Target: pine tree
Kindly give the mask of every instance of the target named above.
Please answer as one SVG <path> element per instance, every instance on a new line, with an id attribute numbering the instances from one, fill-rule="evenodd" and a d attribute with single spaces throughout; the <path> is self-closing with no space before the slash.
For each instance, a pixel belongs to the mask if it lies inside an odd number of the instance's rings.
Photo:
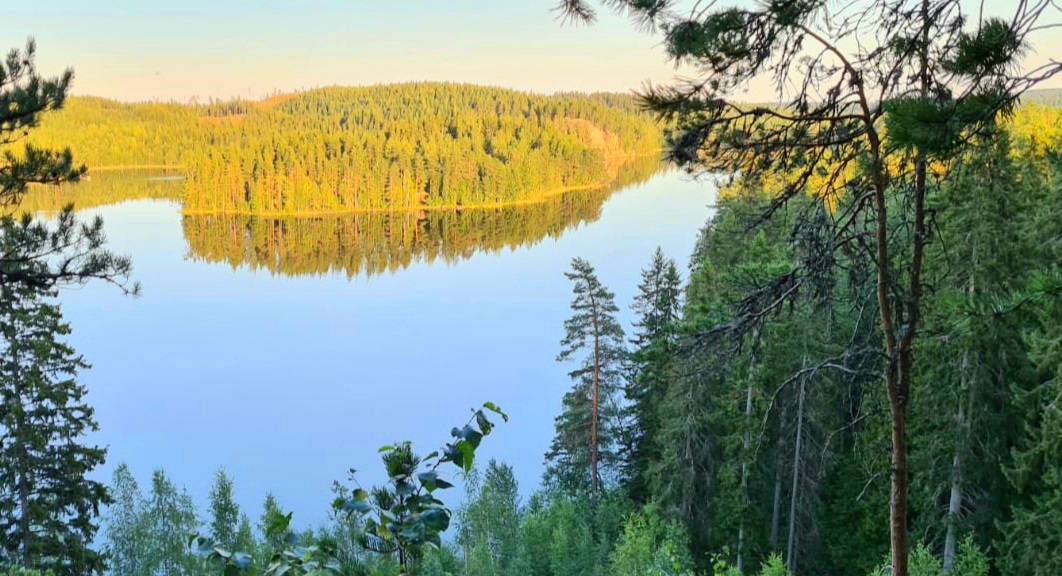
<path id="1" fill-rule="evenodd" d="M 624 462 L 628 496 L 637 502 L 645 503 L 648 499 L 647 474 L 653 462 L 659 459 L 659 422 L 662 416 L 658 411 L 667 393 L 668 382 L 672 375 L 672 360 L 681 305 L 681 278 L 674 260 L 665 257 L 659 246 L 654 253 L 648 268 L 642 271 L 642 280 L 632 308 L 638 316 L 635 325 L 634 350 L 631 357 L 633 375 L 625 389 L 625 394 L 628 404 L 624 442 L 628 451 Z"/>
<path id="2" fill-rule="evenodd" d="M 0 512 L 0 535 L 6 555 L 20 565 L 54 570 L 58 574 L 96 574 L 104 569 L 103 557 L 89 546 L 98 528 L 96 521 L 100 506 L 110 501 L 103 483 L 85 477 L 104 461 L 106 450 L 83 442 L 84 435 L 98 430 L 92 408 L 83 401 L 87 391 L 77 380 L 80 371 L 89 366 L 62 338 L 70 333 L 69 325 L 64 323 L 58 306 L 48 301 L 55 294 L 15 283 L 0 286 L 0 398 Z"/>
<path id="3" fill-rule="evenodd" d="M 556 434 L 546 458 L 548 464 L 546 475 L 549 480 L 569 490 L 588 490 L 592 499 L 596 499 L 604 476 L 613 472 L 617 460 L 615 450 L 620 430 L 618 395 L 623 383 L 626 352 L 623 330 L 616 317 L 618 311 L 613 294 L 599 282 L 591 263 L 576 257 L 572 262 L 572 271 L 565 274 L 573 284 L 574 298 L 572 304 L 573 315 L 565 322 L 566 335 L 561 342 L 562 349 L 557 361 L 577 360 L 581 366 L 569 373 L 574 387 L 564 396 L 562 413 L 555 419 Z M 587 354 L 581 359 L 574 358 L 581 353 Z"/>
<path id="4" fill-rule="evenodd" d="M 81 285 L 93 279 L 105 279 L 135 293 L 139 286 L 126 284 L 131 268 L 129 259 L 111 254 L 103 248 L 105 241 L 101 221 L 98 217 L 90 223 L 78 223 L 69 207 L 61 211 L 53 229 L 27 214 L 20 219 L 12 217 L 10 208 L 18 205 L 30 184 L 57 184 L 76 181 L 85 173 L 85 166 L 75 165 L 70 150 L 52 151 L 23 142 L 25 136 L 36 130 L 44 114 L 63 107 L 74 76 L 69 69 L 57 78 L 42 78 L 35 67 L 36 46 L 31 38 L 23 50 L 12 50 L 0 63 L 0 284 L 22 283 L 43 291 L 67 285 Z"/>
<path id="5" fill-rule="evenodd" d="M 713 339 L 740 339 L 805 292 L 820 293 L 840 256 L 852 249 L 877 272 L 876 304 L 881 335 L 880 359 L 891 424 L 891 480 L 890 529 L 893 574 L 907 576 L 909 544 L 908 408 L 919 391 L 913 386 L 916 339 L 920 333 L 926 283 L 923 274 L 933 230 L 927 203 L 938 188 L 931 172 L 967 151 L 977 135 L 992 131 L 999 112 L 1008 113 L 1023 92 L 1062 71 L 1062 62 L 1052 61 L 1031 71 L 1016 72 L 1029 40 L 1055 8 L 1053 0 L 1018 2 L 1011 18 L 987 17 L 954 0 L 851 2 L 839 6 L 817 1 L 771 1 L 739 7 L 708 5 L 702 10 L 679 9 L 676 0 L 602 0 L 603 4 L 626 14 L 645 28 L 663 33 L 666 52 L 674 62 L 698 68 L 703 77 L 669 86 L 651 87 L 643 97 L 648 108 L 677 124 L 679 134 L 672 139 L 671 158 L 694 170 L 732 175 L 743 180 L 780 182 L 762 221 L 781 219 L 792 205 L 813 196 L 821 207 L 809 206 L 792 219 L 794 240 L 806 251 L 797 268 L 747 295 L 732 321 L 705 334 Z M 781 104 L 773 106 L 747 105 L 737 101 L 752 81 L 771 81 Z M 593 20 L 592 0 L 560 0 L 559 6 L 570 18 Z M 860 199 L 842 211 L 825 211 L 853 193 Z"/>
<path id="6" fill-rule="evenodd" d="M 218 469 L 215 475 L 215 480 L 209 494 L 209 526 L 211 539 L 217 545 L 228 550 L 235 550 L 240 518 L 240 512 L 233 495 L 233 484 L 223 469 Z"/>
<path id="7" fill-rule="evenodd" d="M 142 516 L 143 498 L 136 481 L 126 464 L 122 463 L 117 466 L 112 475 L 112 480 L 109 490 L 114 500 L 108 509 L 105 527 L 106 538 L 104 548 L 109 560 L 109 572 L 114 576 L 138 576 L 145 573 L 145 562 L 147 558 L 147 540 Z"/>

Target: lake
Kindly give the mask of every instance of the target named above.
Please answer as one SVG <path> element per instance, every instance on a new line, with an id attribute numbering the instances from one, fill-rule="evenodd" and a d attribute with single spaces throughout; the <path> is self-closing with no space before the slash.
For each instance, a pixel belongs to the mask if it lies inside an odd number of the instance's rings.
<path id="1" fill-rule="evenodd" d="M 663 171 L 601 194 L 576 192 L 547 206 L 478 213 L 269 221 L 228 217 L 185 217 L 175 201 L 149 198 L 84 210 L 104 217 L 111 249 L 131 256 L 144 294 L 134 300 L 101 283 L 62 293 L 63 310 L 75 329 L 70 341 L 94 366 L 84 375 L 101 429 L 96 440 L 109 447 L 108 465 L 99 473 L 107 478 L 116 463 L 127 462 L 145 490 L 153 468 L 161 467 L 203 507 L 215 469 L 222 465 L 234 479 L 238 503 L 256 520 L 267 492 L 272 492 L 302 527 L 327 518 L 333 480 L 345 480 L 348 468 L 357 467 L 362 484 L 379 482 L 378 446 L 409 439 L 424 454 L 447 441 L 451 427 L 467 420 L 469 408 L 492 400 L 512 417 L 484 442 L 480 463 L 494 456 L 513 465 L 525 496 L 537 486 L 571 367 L 555 362 L 572 292 L 564 273 L 575 255 L 595 263 L 602 281 L 616 293 L 626 327 L 641 270 L 658 244 L 684 268 L 698 232 L 711 213 L 715 187 L 673 171 Z"/>

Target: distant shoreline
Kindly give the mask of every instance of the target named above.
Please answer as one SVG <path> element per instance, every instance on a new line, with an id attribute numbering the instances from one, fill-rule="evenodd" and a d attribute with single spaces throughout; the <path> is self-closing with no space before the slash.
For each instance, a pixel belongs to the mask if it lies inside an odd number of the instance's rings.
<path id="1" fill-rule="evenodd" d="M 540 193 L 526 199 L 500 202 L 465 205 L 430 205 L 407 207 L 351 208 L 336 210 L 302 210 L 290 212 L 233 210 L 187 210 L 182 208 L 181 213 L 188 216 L 229 215 L 271 218 L 312 218 L 316 217 L 361 214 L 372 214 L 430 212 L 456 212 L 500 209 L 517 206 L 538 204 L 546 202 L 551 198 L 571 192 L 594 190 L 607 186 L 609 182 L 562 187 Z"/>
<path id="2" fill-rule="evenodd" d="M 241 210 L 194 210 L 181 208 L 180 213 L 187 216 L 243 216 L 269 218 L 309 218 L 361 214 L 386 214 L 428 212 L 452 212 L 494 210 L 512 207 L 540 204 L 558 196 L 573 192 L 596 190 L 605 187 L 615 180 L 616 173 L 610 179 L 581 185 L 563 186 L 537 193 L 527 198 L 501 202 L 480 203 L 465 205 L 429 205 L 404 207 L 352 208 L 329 210 L 267 211 Z M 143 165 L 118 165 L 90 167 L 87 173 L 104 172 L 158 170 L 179 170 L 185 168 L 181 165 L 161 164 L 147 164 Z M 615 155 L 605 158 L 614 170 L 639 158 L 646 158 L 664 151 L 660 149 L 652 154 L 628 154 Z"/>

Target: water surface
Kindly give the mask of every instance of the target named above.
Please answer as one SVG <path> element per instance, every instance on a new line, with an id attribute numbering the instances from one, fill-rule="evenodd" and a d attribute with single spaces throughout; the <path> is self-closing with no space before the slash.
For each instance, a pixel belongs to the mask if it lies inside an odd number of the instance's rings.
<path id="1" fill-rule="evenodd" d="M 510 461 L 526 495 L 537 484 L 563 394 L 569 386 L 567 366 L 554 362 L 572 294 L 564 274 L 573 255 L 588 258 L 597 266 L 601 280 L 615 291 L 627 327 L 640 271 L 658 244 L 684 267 L 696 234 L 710 213 L 712 186 L 668 171 L 618 191 L 587 209 L 509 241 L 492 240 L 490 230 L 514 228 L 503 216 L 479 217 L 489 225 L 469 228 L 484 239 L 436 258 L 418 257 L 410 242 L 398 242 L 413 252 L 398 265 L 363 268 L 341 262 L 364 262 L 360 252 L 339 255 L 338 265 L 328 262 L 331 242 L 349 245 L 334 229 L 351 224 L 324 222 L 325 231 L 300 226 L 300 254 L 313 254 L 317 263 L 301 268 L 284 261 L 274 242 L 258 243 L 248 221 L 220 219 L 240 250 L 225 253 L 226 242 L 203 243 L 211 226 L 182 216 L 175 200 L 145 199 L 86 210 L 103 216 L 113 249 L 131 255 L 144 294 L 138 299 L 124 297 L 111 287 L 95 285 L 63 293 L 64 311 L 74 327 L 72 343 L 95 367 L 84 375 L 101 428 L 98 439 L 110 448 L 106 477 L 117 462 L 127 462 L 145 487 L 152 469 L 161 466 L 204 507 L 214 469 L 223 465 L 234 478 L 238 501 L 255 519 L 269 490 L 303 525 L 324 520 L 330 503 L 330 485 L 352 467 L 364 471 L 362 481 L 380 481 L 376 451 L 380 445 L 409 438 L 424 453 L 441 446 L 452 426 L 467 419 L 468 409 L 490 399 L 508 410 L 512 420 L 486 441 L 481 455 Z M 446 245 L 447 234 L 439 234 L 429 245 Z M 438 226 L 463 229 L 451 220 Z"/>

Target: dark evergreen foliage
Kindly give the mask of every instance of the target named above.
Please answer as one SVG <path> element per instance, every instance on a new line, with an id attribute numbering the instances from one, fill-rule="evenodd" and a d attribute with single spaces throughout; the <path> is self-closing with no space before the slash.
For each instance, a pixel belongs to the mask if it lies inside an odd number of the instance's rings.
<path id="1" fill-rule="evenodd" d="M 0 533 L 4 563 L 51 570 L 68 576 L 103 573 L 104 557 L 90 546 L 98 527 L 96 520 L 101 506 L 111 501 L 103 484 L 87 476 L 105 460 L 105 449 L 86 443 L 84 436 L 97 430 L 93 409 L 85 402 L 86 388 L 77 381 L 80 372 L 89 366 L 64 340 L 71 330 L 63 321 L 58 306 L 50 301 L 55 295 L 20 284 L 0 285 L 0 487 Z"/>
<path id="2" fill-rule="evenodd" d="M 564 396 L 562 410 L 555 423 L 556 434 L 546 457 L 546 482 L 563 490 L 588 492 L 593 500 L 607 483 L 616 480 L 619 462 L 617 451 L 621 426 L 619 400 L 625 374 L 626 353 L 623 328 L 615 317 L 619 310 L 614 300 L 614 294 L 601 284 L 592 265 L 582 258 L 573 258 L 571 272 L 564 273 L 573 285 L 572 317 L 565 321 L 565 335 L 561 342 L 562 349 L 556 360 L 577 362 L 578 367 L 570 372 L 574 387 Z"/>

